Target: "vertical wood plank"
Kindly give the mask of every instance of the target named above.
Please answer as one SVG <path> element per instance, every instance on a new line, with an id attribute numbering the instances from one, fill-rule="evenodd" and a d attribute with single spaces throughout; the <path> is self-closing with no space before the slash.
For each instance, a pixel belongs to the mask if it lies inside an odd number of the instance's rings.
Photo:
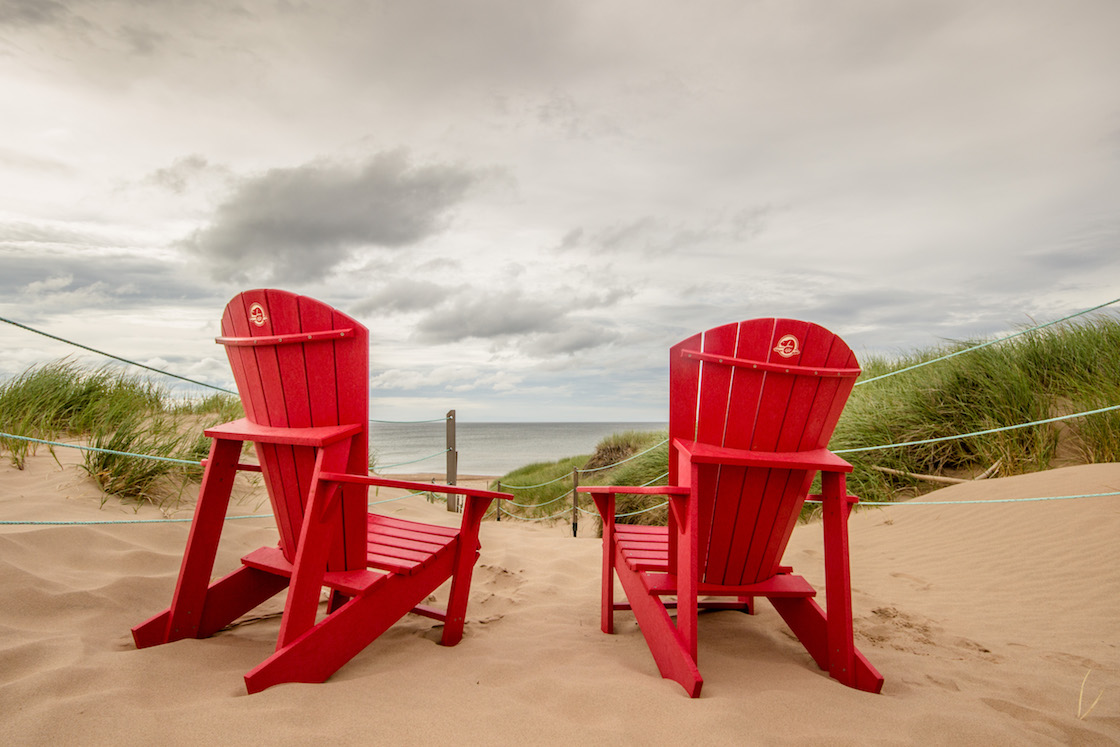
<path id="1" fill-rule="evenodd" d="M 167 641 L 197 636 L 202 621 L 206 595 L 232 489 L 241 442 L 214 438 L 211 448 L 188 538 L 169 614 Z"/>
<path id="2" fill-rule="evenodd" d="M 369 335 L 365 326 L 336 310 L 332 310 L 332 325 L 336 328 L 345 326 L 353 328 L 353 337 L 334 342 L 336 362 L 336 385 L 338 404 L 338 422 L 344 424 L 359 423 L 363 429 L 352 439 L 346 470 L 354 474 L 367 474 L 369 464 L 368 432 L 369 428 Z M 356 569 L 365 567 L 366 527 L 366 516 L 368 512 L 368 487 L 361 485 L 344 485 L 342 491 L 341 558 L 332 562 L 331 569 L 342 567 Z"/>
<path id="3" fill-rule="evenodd" d="M 854 664 L 855 654 L 852 613 L 848 531 L 847 524 L 851 505 L 847 499 L 844 474 L 831 472 L 822 474 L 824 541 L 827 628 L 829 672 L 832 677 L 846 684 L 854 684 Z"/>
<path id="4" fill-rule="evenodd" d="M 798 448 L 818 378 L 773 373 L 768 375 L 762 393 L 758 428 L 751 447 L 766 451 L 793 451 Z M 772 548 L 785 542 L 776 540 L 773 534 L 778 517 L 788 515 L 794 502 L 800 506 L 799 490 L 807 475 L 805 470 L 769 470 L 751 535 L 738 577 L 738 583 L 751 583 L 769 578 L 777 565 L 777 559 L 772 556 Z M 804 366 L 820 365 L 825 356 L 810 341 L 813 325 L 800 321 L 779 319 L 774 321 L 772 337 L 766 344 L 765 353 L 767 362 L 788 365 L 793 372 Z M 789 356 L 784 354 L 792 349 L 798 352 Z"/>

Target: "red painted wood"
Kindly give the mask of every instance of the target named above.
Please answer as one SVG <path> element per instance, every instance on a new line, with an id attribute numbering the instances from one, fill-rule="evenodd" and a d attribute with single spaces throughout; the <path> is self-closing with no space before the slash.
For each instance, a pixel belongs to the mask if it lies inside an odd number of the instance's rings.
<path id="1" fill-rule="evenodd" d="M 134 628 L 134 639 L 141 648 L 187 636 L 206 637 L 288 586 L 276 652 L 245 677 L 248 690 L 252 693 L 278 682 L 321 682 L 409 610 L 444 622 L 443 643 L 452 646 L 462 638 L 472 569 L 477 560 L 479 525 L 491 500 L 512 498 L 505 493 L 368 477 L 368 332 L 361 324 L 315 300 L 282 291 L 256 290 L 240 294 L 227 305 L 222 318 L 222 336 L 247 417 L 206 431 L 214 441 L 172 606 Z M 261 470 L 277 520 L 280 547 L 259 549 L 245 556 L 239 569 L 208 585 L 234 472 L 239 468 Z M 366 493 L 371 485 L 406 487 L 419 491 L 452 493 L 466 496 L 462 524 L 456 529 L 368 514 Z M 452 599 L 444 612 L 419 604 L 450 578 Z M 237 459 L 243 442 L 253 441 L 261 466 L 243 465 Z M 326 618 L 315 622 L 322 588 L 332 590 Z"/>
<path id="2" fill-rule="evenodd" d="M 821 380 L 817 385 L 811 407 L 805 417 L 805 424 L 800 442 L 796 448 L 805 451 L 820 450 L 828 454 L 826 447 L 855 381 L 850 380 Z M 813 478 L 813 471 L 800 474 L 800 483 L 794 489 L 794 500 L 787 503 L 784 515 L 777 517 L 766 550 L 767 563 L 777 564 L 783 556 Z M 820 327 L 812 327 L 807 344 L 814 350 L 828 350 L 825 365 L 832 366 L 854 367 L 858 365 L 854 355 L 843 341 Z M 819 469 L 828 472 L 850 472 L 852 467 L 833 455 L 842 465 L 834 466 L 821 465 Z"/>
<path id="3" fill-rule="evenodd" d="M 218 337 L 215 341 L 227 347 L 254 347 L 264 345 L 272 345 L 276 346 L 292 344 L 301 344 L 318 341 L 332 341 L 352 336 L 355 332 L 351 328 L 300 333 L 255 337 Z"/>
<path id="4" fill-rule="evenodd" d="M 671 495 L 668 527 L 624 527 L 613 524 L 613 494 L 637 491 L 623 486 L 588 486 L 579 490 L 592 494 L 604 522 L 602 630 L 612 631 L 614 610 L 632 608 L 663 677 L 676 679 L 692 696 L 700 693 L 696 661 L 697 610 L 702 607 L 751 611 L 754 598 L 767 596 L 818 664 L 843 684 L 873 692 L 881 690 L 883 678 L 854 646 L 846 523 L 852 498 L 846 495 L 843 476 L 853 468 L 826 448 L 858 371 L 858 361 L 842 340 L 818 325 L 787 319 L 760 319 L 719 327 L 676 344 L 670 351 L 670 487 L 645 491 Z M 812 598 L 817 592 L 803 579 L 780 562 L 815 473 L 822 471 L 826 489 L 825 549 L 828 614 Z M 617 572 L 629 604 L 613 602 L 613 579 Z M 676 622 L 667 614 L 664 597 L 676 597 Z"/>
<path id="5" fill-rule="evenodd" d="M 691 697 L 699 697 L 703 681 L 694 658 L 688 654 L 689 646 L 682 638 L 665 607 L 658 598 L 648 593 L 644 583 L 645 575 L 626 572 L 616 560 L 615 565 L 620 581 L 662 678 L 677 681 Z"/>
<path id="6" fill-rule="evenodd" d="M 824 448 L 800 451 L 780 452 L 755 451 L 743 449 L 734 449 L 678 440 L 675 445 L 689 457 L 690 462 L 701 464 L 728 465 L 751 467 L 762 467 L 770 469 L 823 470 L 841 472 L 852 472 L 852 466 L 845 460 Z M 689 494 L 687 490 L 679 489 L 684 494 Z M 656 492 L 666 492 L 662 489 Z"/>
<path id="7" fill-rule="evenodd" d="M 614 632 L 613 612 L 616 608 L 614 601 L 614 583 L 615 575 L 614 562 L 616 549 L 615 498 L 613 493 L 587 491 L 591 493 L 602 520 L 602 541 L 603 545 L 601 579 L 601 630 L 609 635 Z"/>
<path id="8" fill-rule="evenodd" d="M 670 436 L 669 471 L 669 485 L 682 485 L 682 479 L 678 472 L 678 463 L 674 450 L 672 439 L 677 438 L 691 441 L 696 439 L 696 412 L 699 390 L 700 361 L 683 358 L 681 352 L 686 348 L 699 348 L 703 337 L 699 334 L 689 338 L 670 349 L 669 362 L 670 373 L 669 380 L 669 432 Z"/>
<path id="9" fill-rule="evenodd" d="M 711 550 L 700 567 L 703 580 L 713 583 L 728 582 L 732 577 L 737 582 L 747 547 L 735 539 L 744 535 L 749 537 L 753 531 L 765 482 L 766 473 L 722 467 L 718 470 L 708 470 L 713 480 L 712 491 L 715 497 L 711 522 Z M 702 439 L 698 430 L 698 443 L 714 447 L 749 448 L 759 416 L 764 374 L 756 370 L 724 365 L 709 365 L 705 363 L 703 368 L 728 378 L 728 394 L 719 393 L 719 401 L 713 402 L 707 417 L 720 420 L 724 426 L 718 437 L 714 434 Z M 766 359 L 772 337 L 773 320 L 755 320 L 735 325 L 735 336 L 727 335 L 718 341 L 705 334 L 704 353 L 727 359 L 742 356 Z M 704 399 L 711 394 L 701 394 Z"/>
<path id="10" fill-rule="evenodd" d="M 214 564 L 219 539 L 230 497 L 241 445 L 238 441 L 214 441 L 209 456 L 210 467 L 204 475 L 169 614 L 166 642 L 198 636 L 206 594 Z"/>
<path id="11" fill-rule="evenodd" d="M 331 473 L 324 473 L 323 479 L 342 483 L 399 488 L 421 492 L 431 492 L 498 499 L 509 499 L 511 494 L 452 485 L 442 485 L 353 474 Z"/>
<path id="12" fill-rule="evenodd" d="M 426 539 L 430 537 L 432 542 L 444 543 L 446 538 L 458 537 L 459 530 L 455 528 L 436 525 L 430 525 L 377 514 L 368 514 L 369 531 L 371 535 L 375 533 L 389 536 L 412 537 Z"/>
<path id="13" fill-rule="evenodd" d="M 815 377 L 828 377 L 857 378 L 862 371 L 858 368 L 846 368 L 814 367 L 810 370 L 798 370 L 803 367 L 791 367 L 783 363 L 774 363 L 758 359 L 747 359 L 724 355 L 691 350 L 682 350 L 681 355 L 686 358 L 695 359 L 702 362 L 732 366 L 738 368 L 757 370 L 763 372 L 796 375 L 811 375 Z"/>
<path id="14" fill-rule="evenodd" d="M 365 596 L 353 598 L 289 644 L 278 650 L 245 675 L 246 688 L 251 694 L 283 682 L 323 682 L 402 617 L 418 605 L 451 575 L 454 563 L 451 554 L 444 553 L 416 576 L 408 577 L 395 574 L 385 575 Z"/>
<path id="15" fill-rule="evenodd" d="M 209 428 L 204 431 L 205 435 L 212 438 L 219 438 L 266 443 L 321 447 L 355 435 L 361 430 L 361 425 L 356 423 L 352 424 L 301 428 L 297 431 L 286 427 L 274 427 L 256 424 L 245 418 Z"/>
<path id="16" fill-rule="evenodd" d="M 762 493 L 749 544 L 744 542 L 739 546 L 750 547 L 737 574 L 731 572 L 724 582 L 745 584 L 771 577 L 780 559 L 773 550 L 779 545 L 784 549 L 785 542 L 771 542 L 777 525 L 785 525 L 787 517 L 798 515 L 812 476 L 808 470 L 773 470 L 768 472 L 766 486 Z M 798 450 L 808 413 L 821 379 L 813 375 L 789 376 L 766 373 L 763 391 L 764 405 L 761 410 L 774 413 L 774 418 L 767 420 L 761 445 L 766 451 L 788 452 Z M 823 365 L 827 354 L 827 341 L 823 352 L 820 344 L 814 344 L 813 330 L 818 328 L 803 322 L 776 320 L 772 338 L 766 343 L 771 362 L 814 370 Z M 800 340 L 801 354 L 785 360 L 778 350 L 780 340 L 791 333 Z M 778 419 L 778 404 L 784 399 L 785 405 Z"/>

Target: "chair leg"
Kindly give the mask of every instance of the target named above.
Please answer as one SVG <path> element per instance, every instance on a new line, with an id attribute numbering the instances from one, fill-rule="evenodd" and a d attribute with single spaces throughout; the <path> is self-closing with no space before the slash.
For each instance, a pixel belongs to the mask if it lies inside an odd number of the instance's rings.
<path id="1" fill-rule="evenodd" d="M 640 628 L 662 677 L 678 682 L 693 699 L 699 696 L 703 682 L 694 657 L 690 653 L 690 645 L 683 637 L 659 598 L 649 593 L 639 575 L 620 565 L 618 569 L 619 578 Z"/>
<path id="2" fill-rule="evenodd" d="M 614 634 L 614 612 L 615 608 L 614 597 L 614 568 L 613 564 L 614 552 L 610 545 L 604 541 L 603 555 L 601 611 L 601 628 L 604 633 Z"/>
<path id="3" fill-rule="evenodd" d="M 614 494 L 591 493 L 602 521 L 602 552 L 601 605 L 601 629 L 604 633 L 614 634 L 614 585 L 615 537 L 615 523 L 614 519 L 615 503 Z"/>
<path id="4" fill-rule="evenodd" d="M 331 542 L 331 517 L 342 508 L 337 496 L 338 486 L 321 483 L 316 477 L 320 472 L 337 470 L 343 467 L 348 454 L 349 442 L 344 440 L 329 445 L 319 450 L 316 457 L 315 470 L 293 566 L 291 584 L 285 604 L 276 650 L 284 648 L 314 625 Z"/>
<path id="5" fill-rule="evenodd" d="M 855 647 L 854 640 L 849 554 L 848 520 L 852 505 L 858 500 L 846 493 L 845 476 L 841 473 L 824 472 L 822 476 L 824 548 L 827 618 L 827 669 L 832 677 L 849 686 L 879 692 L 884 679 Z"/>
<path id="6" fill-rule="evenodd" d="M 328 606 L 328 614 L 332 614 L 351 598 L 337 590 L 332 590 Z"/>
<path id="7" fill-rule="evenodd" d="M 862 653 L 852 645 L 851 649 L 852 655 L 850 668 L 842 671 L 831 669 L 830 653 L 833 647 L 830 640 L 829 619 L 824 610 L 811 598 L 775 598 L 770 600 L 795 635 L 800 640 L 819 667 L 843 684 L 865 692 L 876 693 L 881 691 L 884 680 L 882 676 Z"/>
<path id="8" fill-rule="evenodd" d="M 137 647 L 146 647 L 191 637 L 205 637 L 201 632 L 203 616 L 209 593 L 209 583 L 231 493 L 242 442 L 223 439 L 213 439 L 175 589 L 173 593 L 171 607 L 132 629 Z"/>
<path id="9" fill-rule="evenodd" d="M 390 575 L 381 578 L 362 595 L 350 599 L 337 610 L 275 652 L 245 676 L 247 691 L 252 694 L 277 684 L 289 682 L 319 683 L 324 681 L 406 614 L 451 575 L 454 560 L 450 553 L 444 553 L 412 576 Z"/>
<path id="10" fill-rule="evenodd" d="M 444 646 L 453 646 L 459 643 L 462 639 L 473 571 L 478 558 L 479 532 L 482 519 L 492 500 L 473 496 L 466 496 L 464 505 L 460 531 L 454 550 L 454 565 L 449 599 L 441 642 Z"/>

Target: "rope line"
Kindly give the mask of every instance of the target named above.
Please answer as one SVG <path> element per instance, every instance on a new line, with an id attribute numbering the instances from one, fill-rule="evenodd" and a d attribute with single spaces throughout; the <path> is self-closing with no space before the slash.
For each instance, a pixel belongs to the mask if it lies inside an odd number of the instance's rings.
<path id="1" fill-rule="evenodd" d="M 649 448 L 617 462 L 601 467 L 589 469 L 584 469 L 576 468 L 577 474 L 588 474 L 609 469 L 617 466 L 648 453 L 669 442 L 667 439 L 661 441 Z M 511 485 L 498 481 L 501 487 L 513 490 L 522 490 L 542 487 L 566 480 L 571 476 L 566 474 L 547 482 L 533 485 Z M 546 504 L 530 504 L 533 505 L 548 505 Z M 520 504 L 512 503 L 512 505 L 522 505 Z"/>
<path id="2" fill-rule="evenodd" d="M 1028 328 L 1004 337 L 986 342 L 926 361 L 870 378 L 855 382 L 855 386 L 858 386 L 913 370 L 996 344 L 1030 332 L 1045 328 L 1091 312 L 1119 302 L 1120 298 L 1113 300 L 1044 324 Z"/>
<path id="3" fill-rule="evenodd" d="M 194 518 L 182 518 L 180 519 L 146 519 L 124 520 L 96 520 L 74 521 L 44 521 L 0 520 L 0 525 L 45 525 L 50 526 L 93 525 L 138 524 L 179 523 L 191 522 Z M 227 516 L 225 520 L 264 518 L 271 518 L 273 514 L 262 514 L 260 515 L 249 515 Z"/>
<path id="4" fill-rule="evenodd" d="M 511 505 L 522 508 L 540 508 L 549 505 L 567 497 L 571 496 L 573 491 L 569 491 L 545 503 L 537 504 L 519 504 L 512 501 L 513 500 L 506 501 L 506 505 Z M 668 471 L 658 476 L 637 487 L 646 487 L 668 476 Z M 620 516 L 629 516 L 647 512 L 668 504 L 668 500 L 666 502 L 650 508 L 626 514 Z M 597 512 L 590 511 L 576 505 L 577 511 L 590 515 L 597 515 Z M 522 518 L 512 513 L 507 509 L 503 512 L 509 516 L 520 519 Z M 617 491 L 620 493 L 625 494 L 625 491 Z"/>
<path id="5" fill-rule="evenodd" d="M 533 522 L 543 521 L 557 518 L 568 514 L 570 510 L 566 509 L 550 516 L 531 518 L 518 516 L 507 511 L 499 509 L 499 512 L 503 515 L 520 521 Z"/>
<path id="6" fill-rule="evenodd" d="M 547 502 L 536 504 L 520 504 L 510 500 L 506 500 L 506 505 L 510 505 L 522 508 L 540 508 L 551 504 L 568 497 L 573 493 L 569 491 Z M 510 513 L 507 509 L 505 513 L 509 514 Z"/>
<path id="7" fill-rule="evenodd" d="M 423 424 L 441 422 L 445 422 L 447 417 L 436 418 L 423 420 L 390 420 L 370 419 L 369 423 L 386 424 Z"/>
<path id="8" fill-rule="evenodd" d="M 135 366 L 193 384 L 237 396 L 237 392 L 195 380 L 170 372 L 143 364 L 60 337 L 42 331 L 0 316 L 0 320 L 9 324 L 52 339 Z"/>
<path id="9" fill-rule="evenodd" d="M 1089 411 L 1020 424 L 995 428 L 968 433 L 878 446 L 838 449 L 832 452 L 836 454 L 854 453 L 925 444 L 940 442 L 1019 429 L 1112 411 L 1120 409 L 1120 405 L 1114 405 Z"/>
<path id="10" fill-rule="evenodd" d="M 127 452 L 82 445 L 64 443 L 0 432 L 0 438 L 7 438 L 31 442 L 56 447 L 70 448 L 85 451 L 157 461 L 161 461 L 192 466 L 199 466 L 202 462 L 196 461 Z"/>
<path id="11" fill-rule="evenodd" d="M 417 496 L 422 496 L 428 494 L 425 492 L 417 492 L 413 493 L 409 493 L 405 495 L 394 498 L 384 499 L 381 500 L 368 502 L 366 506 L 371 506 L 394 502 Z"/>
<path id="12" fill-rule="evenodd" d="M 869 502 L 861 500 L 857 505 L 864 506 L 894 506 L 909 505 L 932 506 L 979 504 L 1014 503 L 1069 500 L 1076 499 L 1101 497 L 1120 496 L 1120 491 L 1114 492 L 1059 496 L 1037 497 L 977 500 L 949 501 L 900 501 L 896 502 L 888 501 Z M 823 501 L 814 499 L 810 499 L 805 502 L 820 503 Z"/>
<path id="13" fill-rule="evenodd" d="M 433 454 L 409 461 L 386 465 L 378 465 L 378 469 L 382 470 L 396 467 L 415 463 L 440 456 L 448 453 L 451 449 L 445 449 L 445 450 L 437 452 Z"/>
<path id="14" fill-rule="evenodd" d="M 589 469 L 577 469 L 578 474 L 587 474 L 612 468 L 619 465 L 632 460 L 638 457 L 651 452 L 657 448 L 668 443 L 668 438 L 643 451 L 621 460 L 615 463 L 601 467 Z"/>
<path id="15" fill-rule="evenodd" d="M 569 478 L 569 473 L 562 476 L 544 483 L 533 485 L 511 485 L 503 483 L 499 480 L 497 484 L 501 487 L 513 490 L 521 490 L 542 487 L 556 483 Z"/>
<path id="16" fill-rule="evenodd" d="M 0 316 L 1 321 L 42 336 L 67 344 L 125 363 L 189 383 L 208 388 L 238 397 L 238 392 L 196 380 L 161 369 L 155 368 L 132 360 L 45 332 L 7 318 Z M 403 421 L 383 420 L 370 420 L 370 422 L 386 424 L 416 424 L 441 422 L 445 421 L 447 417 L 441 417 L 428 420 L 407 420 Z"/>

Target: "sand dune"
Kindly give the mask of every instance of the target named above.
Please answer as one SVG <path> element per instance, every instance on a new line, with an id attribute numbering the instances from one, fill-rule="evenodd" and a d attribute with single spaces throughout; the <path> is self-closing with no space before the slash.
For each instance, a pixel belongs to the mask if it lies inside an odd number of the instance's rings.
<path id="1" fill-rule="evenodd" d="M 271 651 L 278 627 L 276 599 L 234 628 L 204 641 L 184 641 L 141 651 L 133 648 L 128 628 L 168 605 L 188 526 L 184 523 L 0 525 L 0 739 L 4 744 L 303 743 L 313 740 L 360 744 L 652 743 L 1005 744 L 1114 744 L 1120 737 L 1120 497 L 975 506 L 964 501 L 1120 491 L 1120 464 L 1103 464 L 953 486 L 906 505 L 860 511 L 850 521 L 857 643 L 887 679 L 882 695 L 871 695 L 844 688 L 819 671 L 768 604 L 754 618 L 731 612 L 707 613 L 701 619 L 700 663 L 705 679 L 703 697 L 693 702 L 675 683 L 660 679 L 633 619 L 621 613 L 616 636 L 598 632 L 598 539 L 571 538 L 568 526 L 545 527 L 508 522 L 486 524 L 464 641 L 455 648 L 441 648 L 433 620 L 408 616 L 323 685 L 284 685 L 247 697 L 241 676 Z M 0 520 L 104 521 L 161 518 L 154 507 L 135 512 L 112 499 L 107 504 L 66 454 L 63 469 L 42 452 L 22 471 L 0 467 Z M 219 569 L 233 568 L 242 553 L 275 541 L 269 518 L 229 521 L 219 553 Z M 785 560 L 822 589 L 820 527 L 812 524 L 797 528 Z M 455 517 L 417 497 L 378 507 L 409 518 L 451 523 Z M 261 496 L 250 492 L 230 513 L 259 513 Z M 1088 671 L 1082 711 L 1103 691 L 1101 701 L 1084 720 L 1078 718 L 1078 692 Z"/>

